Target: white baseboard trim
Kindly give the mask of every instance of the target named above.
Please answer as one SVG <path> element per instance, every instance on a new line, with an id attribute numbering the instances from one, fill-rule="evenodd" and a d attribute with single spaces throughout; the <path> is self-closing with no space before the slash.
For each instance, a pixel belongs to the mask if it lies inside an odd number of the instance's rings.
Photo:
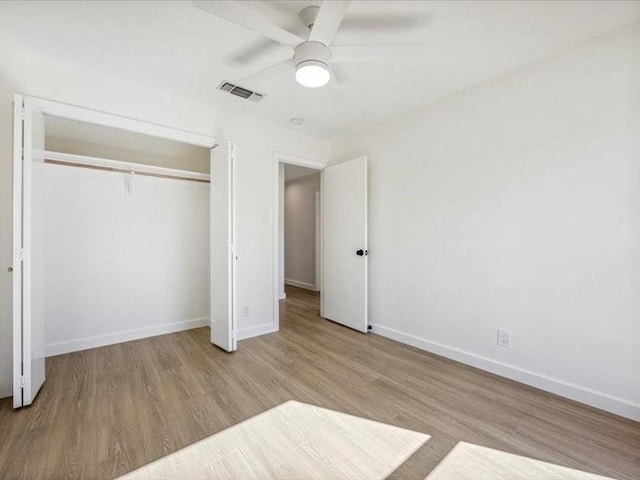
<path id="1" fill-rule="evenodd" d="M 279 298 L 281 300 L 285 300 L 286 298 L 286 293 L 282 293 Z"/>
<path id="2" fill-rule="evenodd" d="M 0 399 L 10 397 L 14 394 L 13 393 L 11 389 L 6 389 L 8 390 L 1 390 L 0 393 Z"/>
<path id="3" fill-rule="evenodd" d="M 314 291 L 318 291 L 318 290 L 315 285 L 309 283 L 298 281 L 297 280 L 285 279 L 284 282 L 287 286 L 288 285 L 309 290 Z"/>
<path id="4" fill-rule="evenodd" d="M 192 329 L 207 326 L 209 326 L 209 318 L 197 319 L 154 326 L 89 337 L 69 341 L 46 345 L 45 348 L 45 356 L 47 357 L 115 344 L 145 338 Z"/>
<path id="5" fill-rule="evenodd" d="M 380 325 L 372 324 L 372 332 L 432 353 L 517 381 L 615 414 L 640 422 L 640 404 L 634 403 L 583 387 L 517 367 L 512 366 L 452 347 L 434 342 Z"/>
<path id="6" fill-rule="evenodd" d="M 248 339 L 254 337 L 277 332 L 278 330 L 277 326 L 272 323 L 269 323 L 256 326 L 238 330 L 238 340 L 243 340 Z"/>

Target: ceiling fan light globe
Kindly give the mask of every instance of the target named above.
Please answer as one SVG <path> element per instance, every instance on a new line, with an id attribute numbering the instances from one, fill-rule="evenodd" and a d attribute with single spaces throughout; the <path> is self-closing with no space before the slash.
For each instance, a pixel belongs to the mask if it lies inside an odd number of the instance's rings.
<path id="1" fill-rule="evenodd" d="M 296 81 L 303 86 L 311 88 L 315 88 L 323 86 L 327 84 L 331 77 L 328 65 L 327 65 L 322 62 L 312 60 L 310 61 L 305 61 L 298 64 L 296 68 Z"/>

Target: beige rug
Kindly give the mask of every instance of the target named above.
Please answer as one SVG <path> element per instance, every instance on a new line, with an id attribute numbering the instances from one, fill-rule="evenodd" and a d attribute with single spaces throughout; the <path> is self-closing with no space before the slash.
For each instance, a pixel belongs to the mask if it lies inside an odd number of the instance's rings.
<path id="1" fill-rule="evenodd" d="M 129 480 L 152 479 L 382 479 L 389 475 L 430 438 L 428 435 L 294 401 L 289 401 L 263 413 L 138 469 L 120 478 Z"/>
<path id="2" fill-rule="evenodd" d="M 432 472 L 427 476 L 427 480 L 450 480 L 454 479 L 477 480 L 595 480 L 601 480 L 607 478 L 593 474 L 536 460 L 469 443 L 459 442 Z"/>

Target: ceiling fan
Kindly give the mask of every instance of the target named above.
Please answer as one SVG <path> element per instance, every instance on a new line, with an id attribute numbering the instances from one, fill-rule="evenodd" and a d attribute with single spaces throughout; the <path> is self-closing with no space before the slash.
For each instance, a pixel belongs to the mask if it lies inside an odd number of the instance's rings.
<path id="1" fill-rule="evenodd" d="M 327 85 L 331 79 L 336 83 L 331 67 L 332 63 L 372 61 L 395 59 L 399 57 L 418 57 L 423 51 L 423 44 L 372 44 L 337 46 L 329 46 L 350 4 L 350 0 L 324 0 L 319 6 L 313 5 L 303 8 L 299 13 L 299 17 L 310 30 L 308 38 L 303 38 L 272 23 L 255 10 L 237 1 L 192 1 L 194 6 L 207 12 L 258 33 L 280 44 L 286 45 L 292 49 L 289 58 L 269 66 L 239 81 L 258 81 L 295 69 L 295 77 L 298 83 L 306 87 L 315 88 Z"/>

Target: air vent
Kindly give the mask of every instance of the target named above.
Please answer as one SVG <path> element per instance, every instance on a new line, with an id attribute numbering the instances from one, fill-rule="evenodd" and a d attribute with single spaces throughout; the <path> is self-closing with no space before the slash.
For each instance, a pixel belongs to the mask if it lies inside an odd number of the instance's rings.
<path id="1" fill-rule="evenodd" d="M 247 99 L 252 101 L 257 102 L 263 99 L 265 95 L 250 90 L 236 85 L 232 83 L 226 81 L 222 81 L 218 87 L 218 89 L 229 93 L 244 99 Z"/>

